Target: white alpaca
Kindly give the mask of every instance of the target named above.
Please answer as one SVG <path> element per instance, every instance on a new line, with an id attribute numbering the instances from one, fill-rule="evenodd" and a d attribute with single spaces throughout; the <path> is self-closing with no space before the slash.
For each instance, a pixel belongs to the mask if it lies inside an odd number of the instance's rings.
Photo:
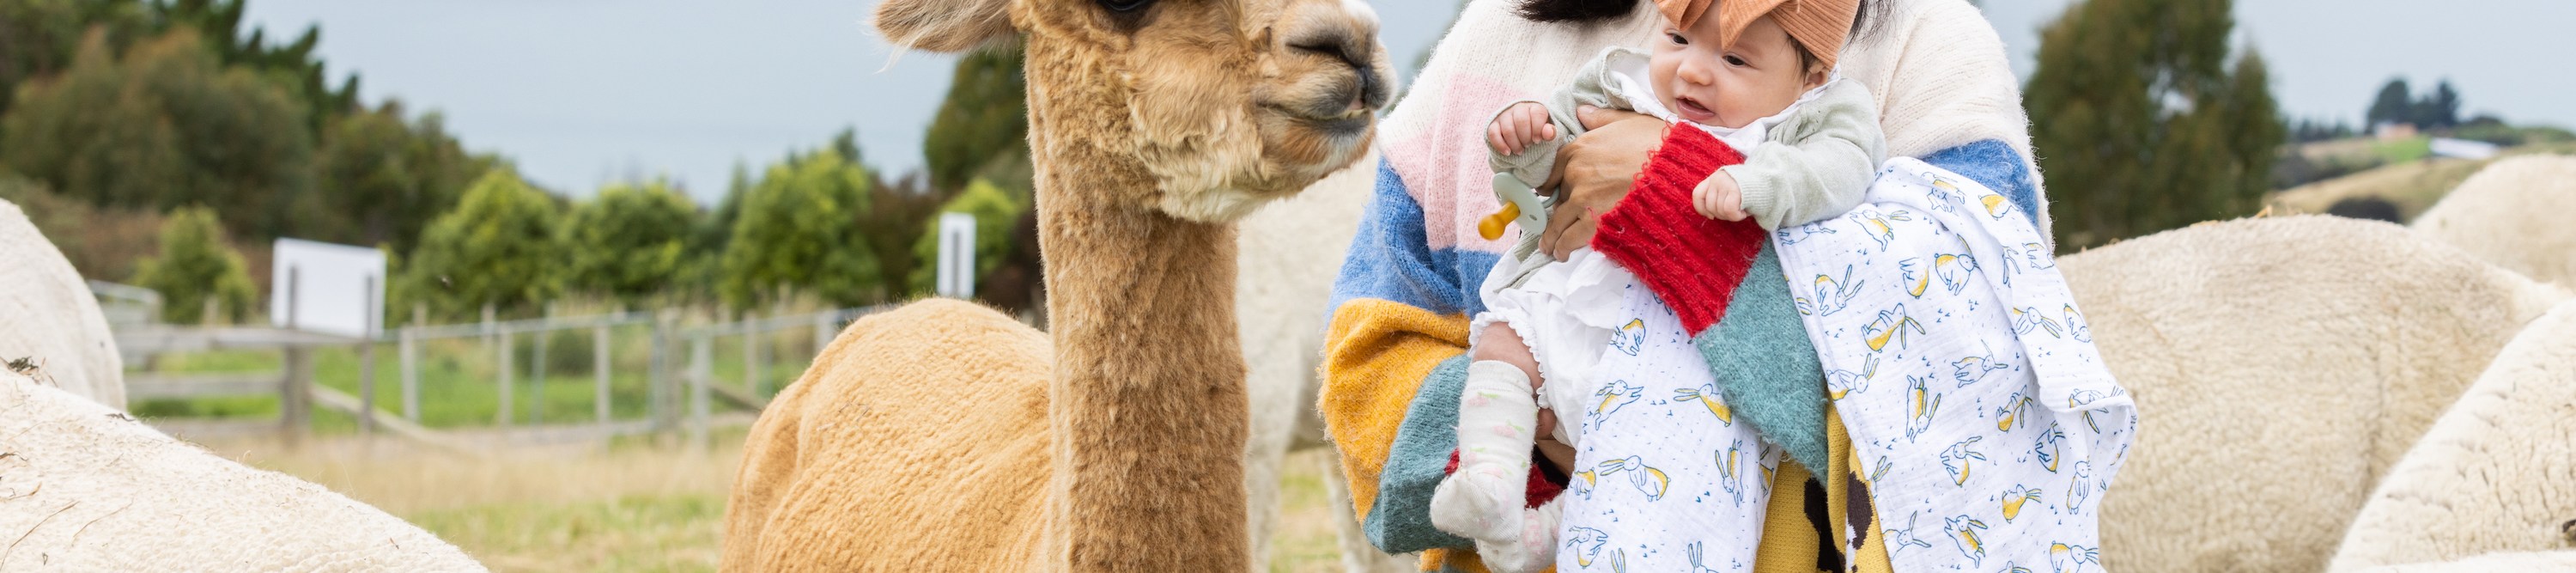
<path id="1" fill-rule="evenodd" d="M 2576 211 L 2576 156 L 2538 155 L 2501 159 L 2473 175 L 2414 221 L 2411 227 L 2428 237 L 2452 244 L 2491 263 L 2541 281 L 2576 286 L 2576 230 L 2561 215 Z"/>
<path id="2" fill-rule="evenodd" d="M 2233 220 L 2172 231 L 2058 259 L 2110 368 L 2134 394 L 2142 417 L 2136 448 L 2104 499 L 2102 565 L 2117 571 L 2321 570 L 2368 491 L 2523 325 L 2568 294 L 2478 261 L 2468 254 L 2389 224 L 2319 216 Z"/>
<path id="3" fill-rule="evenodd" d="M 1246 387 L 1250 408 L 1250 432 L 1244 459 L 1252 564 L 1266 570 L 1268 540 L 1277 519 L 1282 460 L 1293 445 L 1322 443 L 1314 405 L 1331 286 L 1355 232 L 1377 171 L 1377 155 L 1372 152 L 1299 194 L 1264 207 L 1239 222 L 1237 307 L 1247 371 Z M 1330 501 L 1348 509 L 1347 494 L 1335 488 Z"/>
<path id="4" fill-rule="evenodd" d="M 2338 573 L 2481 573 L 2576 570 L 2576 551 L 2537 551 L 2533 552 L 2513 552 L 2485 554 L 2446 562 L 2421 563 L 2345 570 L 2338 569 Z"/>
<path id="5" fill-rule="evenodd" d="M 109 571 L 480 571 L 484 569 L 457 548 L 393 516 L 318 486 L 286 475 L 248 468 L 167 436 L 110 408 L 9 372 L 0 376 L 0 455 L 0 530 L 19 538 L 0 552 L 0 570 Z"/>
<path id="6" fill-rule="evenodd" d="M 0 368 L 0 532 L 15 540 L 0 546 L 0 571 L 481 571 L 482 567 L 452 545 L 379 510 L 296 478 L 246 467 L 160 433 L 124 414 L 121 366 L 100 311 L 76 273 L 13 205 L 0 201 L 0 322 L 0 354 L 41 365 L 26 374 Z"/>
<path id="7" fill-rule="evenodd" d="M 91 291 L 62 253 L 43 237 L 16 205 L 0 200 L 0 324 L 11 325 L 0 329 L 0 361 L 28 360 L 47 374 L 41 382 L 121 411 L 126 406 L 121 361 L 106 322 Z"/>
<path id="8" fill-rule="evenodd" d="M 2560 550 L 2567 545 L 2565 525 L 2576 516 L 2576 444 L 2569 437 L 2576 434 L 2576 302 L 2560 305 L 2522 331 L 2499 353 L 2476 382 L 2389 471 L 2355 517 L 2332 563 L 2334 571 L 2468 559 L 2486 553 Z M 2560 553 L 2549 557 L 2559 570 L 2576 567 L 2576 559 Z M 2482 571 L 2537 570 L 2524 567 L 2500 567 Z"/>

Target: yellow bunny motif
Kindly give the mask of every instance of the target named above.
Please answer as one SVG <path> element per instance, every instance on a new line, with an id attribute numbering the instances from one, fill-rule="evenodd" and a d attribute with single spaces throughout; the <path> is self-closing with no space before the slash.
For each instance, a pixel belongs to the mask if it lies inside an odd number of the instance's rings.
<path id="1" fill-rule="evenodd" d="M 1859 287 L 1866 282 L 1850 282 L 1852 267 L 1847 264 L 1843 278 L 1837 279 L 1831 275 L 1817 274 L 1812 290 L 1814 298 L 1797 297 L 1792 300 L 1802 315 L 1823 316 L 1831 315 L 1847 307 L 1849 302 L 1861 292 Z"/>
<path id="2" fill-rule="evenodd" d="M 2086 564 L 2099 565 L 2098 549 L 2060 543 L 2053 543 L 2050 549 L 2050 557 L 2053 573 L 2080 573 Z"/>
<path id="3" fill-rule="evenodd" d="M 1988 529 L 1987 525 L 1966 514 L 1950 518 L 1945 518 L 1945 530 L 1951 537 L 1963 555 L 1970 558 L 1972 564 L 1980 563 L 1986 552 L 1978 531 Z"/>
<path id="4" fill-rule="evenodd" d="M 1982 436 L 1975 436 L 1954 444 L 1941 453 L 1940 457 L 1945 469 L 1954 477 L 1954 485 L 1963 485 L 1969 478 L 1973 468 L 1971 460 L 1983 460 L 1988 459 L 1982 453 L 1969 449 L 1972 444 L 1982 440 Z"/>
<path id="5" fill-rule="evenodd" d="M 1621 473 L 1628 473 L 1631 484 L 1647 497 L 1649 501 L 1658 500 L 1666 493 L 1671 479 L 1662 470 L 1646 465 L 1641 456 L 1632 455 L 1625 458 L 1605 461 L 1597 464 L 1591 472 L 1596 476 L 1586 479 L 1595 479 Z"/>
<path id="6" fill-rule="evenodd" d="M 1930 378 L 1918 378 L 1908 375 L 1909 387 L 1909 416 L 1905 434 L 1910 439 L 1914 438 L 1930 429 L 1931 423 L 1939 407 L 1941 396 L 1930 392 L 1926 386 Z"/>
<path id="7" fill-rule="evenodd" d="M 1732 494 L 1734 500 L 1739 504 L 1744 503 L 1744 494 L 1740 464 L 1742 441 L 1737 441 L 1730 448 L 1716 453 L 1716 461 L 1719 472 L 1722 490 Z"/>
<path id="8" fill-rule="evenodd" d="M 2043 492 L 2036 488 L 2027 488 L 2018 485 L 2007 490 L 2001 500 L 2002 515 L 2008 523 L 2017 518 L 2023 507 L 2026 503 L 2039 500 Z"/>
<path id="9" fill-rule="evenodd" d="M 1981 203 L 1991 218 L 2000 219 L 2012 212 L 2013 206 L 2009 200 L 2000 195 L 1985 195 L 1980 198 Z"/>
<path id="10" fill-rule="evenodd" d="M 1864 341 L 1873 352 L 1883 351 L 1893 339 L 1901 349 L 1910 344 L 1904 332 L 1909 329 L 1915 334 L 1925 334 L 1925 329 L 1920 323 L 1907 314 L 1903 304 L 1898 304 L 1887 310 L 1882 310 L 1874 321 L 1865 326 L 1863 332 Z"/>
<path id="11" fill-rule="evenodd" d="M 2058 471 L 2062 452 L 2062 442 L 2066 436 L 2057 426 L 2053 425 L 2040 435 L 2033 451 L 2045 470 L 2054 473 Z"/>
<path id="12" fill-rule="evenodd" d="M 1856 216 L 1857 222 L 1866 234 L 1880 245 L 1882 252 L 1886 250 L 1897 236 L 1891 221 L 1911 221 L 1911 213 L 1903 210 L 1888 211 L 1884 212 L 1873 209 L 1862 209 L 1851 212 Z"/>
<path id="13" fill-rule="evenodd" d="M 1675 390 L 1674 400 L 1686 402 L 1697 401 L 1720 420 L 1723 426 L 1732 427 L 1732 414 L 1731 409 L 1718 394 L 1715 381 L 1711 381 L 1696 388 L 1681 388 Z"/>
<path id="14" fill-rule="evenodd" d="M 1997 426 L 1999 430 L 2008 431 L 2018 422 L 2026 426 L 2026 422 L 2021 422 L 2021 416 L 2025 414 L 2034 400 L 2017 391 L 2005 400 L 2005 406 L 1998 408 L 1996 414 L 1998 422 Z"/>
<path id="15" fill-rule="evenodd" d="M 1857 373 L 1839 369 L 1828 372 L 1828 395 L 1830 399 L 1839 400 L 1853 392 L 1864 391 L 1877 370 L 1878 356 L 1874 354 L 1865 358 L 1862 371 Z"/>

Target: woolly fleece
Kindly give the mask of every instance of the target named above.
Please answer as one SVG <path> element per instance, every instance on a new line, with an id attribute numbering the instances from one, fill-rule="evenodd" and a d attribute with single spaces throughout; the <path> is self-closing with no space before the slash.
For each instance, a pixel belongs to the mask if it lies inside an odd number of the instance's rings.
<path id="1" fill-rule="evenodd" d="M 2448 562 L 2411 564 L 2354 570 L 2349 573 L 2485 573 L 2539 571 L 2563 571 L 2576 570 L 2576 551 L 2552 551 L 2548 552 L 2504 553 L 2487 554 Z"/>
<path id="2" fill-rule="evenodd" d="M 2321 215 L 2205 223 L 2064 257 L 2058 265 L 2090 318 L 2095 339 L 2114 375 L 2134 394 L 2142 414 L 2138 440 L 2117 487 L 2110 490 L 2103 518 L 2103 566 L 2115 571 L 2320 570 L 2374 484 L 2521 326 L 2567 295 L 2391 225 Z"/>
<path id="3" fill-rule="evenodd" d="M 2576 156 L 2536 155 L 2502 159 L 2477 172 L 2410 224 L 2420 234 L 2458 247 L 2491 263 L 2543 282 L 2576 286 L 2576 231 L 2555 216 L 2576 211 Z"/>
<path id="4" fill-rule="evenodd" d="M 0 331 L 0 361 L 30 358 L 42 367 L 46 381 L 69 393 L 121 411 L 126 407 L 121 362 L 112 336 L 94 295 L 61 252 L 43 237 L 16 205 L 0 200 L 0 324 L 12 325 Z"/>
<path id="5" fill-rule="evenodd" d="M 1326 444 L 1313 404 L 1318 393 L 1320 361 L 1332 282 L 1368 200 L 1378 161 L 1374 150 L 1349 167 L 1325 178 L 1302 193 L 1273 202 L 1238 222 L 1236 305 L 1247 369 L 1246 387 L 1250 418 L 1250 436 L 1244 456 L 1250 541 L 1254 563 L 1267 563 L 1267 540 L 1277 519 L 1280 465 L 1289 449 Z M 1347 494 L 1335 489 L 1333 504 L 1348 508 Z"/>
<path id="6" fill-rule="evenodd" d="M 0 571 L 483 571 L 483 567 L 452 545 L 393 516 L 309 482 L 240 465 L 164 435 L 112 408 L 0 371 L 0 531 L 17 538 L 0 550 Z"/>
<path id="7" fill-rule="evenodd" d="M 2461 559 L 2488 552 L 2561 550 L 2565 541 L 2561 526 L 2576 517 L 2576 466 L 2570 466 L 2571 436 L 2576 436 L 2576 359 L 2576 302 L 2560 305 L 2522 331 L 2498 354 L 2480 378 L 2390 471 L 2359 512 L 2332 563 L 2334 571 L 2359 570 L 2377 566 Z M 2576 566 L 2576 559 L 2556 556 L 2561 569 Z M 2529 570 L 2517 567 L 2486 570 Z"/>
<path id="8" fill-rule="evenodd" d="M 725 531 L 766 533 L 724 546 L 727 571 L 860 571 L 896 562 L 931 564 L 962 571 L 1012 571 L 1045 569 L 1041 543 L 1048 531 L 1052 467 L 1047 413 L 1053 354 L 1049 337 L 989 308 L 951 299 L 927 299 L 858 320 L 833 340 L 800 380 L 784 389 L 750 431 L 726 515 Z M 866 528 L 866 536 L 834 531 L 853 527 Z M 898 356 L 906 360 L 856 361 Z"/>

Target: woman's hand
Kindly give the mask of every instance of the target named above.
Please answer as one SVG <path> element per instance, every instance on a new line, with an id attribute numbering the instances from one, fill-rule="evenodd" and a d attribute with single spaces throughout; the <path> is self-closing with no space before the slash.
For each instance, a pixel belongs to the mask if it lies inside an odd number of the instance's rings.
<path id="1" fill-rule="evenodd" d="M 1632 112 L 1581 106 L 1576 115 L 1587 130 L 1560 149 L 1548 182 L 1539 189 L 1550 194 L 1563 194 L 1553 209 L 1539 247 L 1556 260 L 1565 260 L 1570 253 L 1586 246 L 1594 234 L 1599 216 L 1617 205 L 1631 189 L 1634 179 L 1654 149 L 1661 143 L 1667 123 L 1652 117 Z"/>

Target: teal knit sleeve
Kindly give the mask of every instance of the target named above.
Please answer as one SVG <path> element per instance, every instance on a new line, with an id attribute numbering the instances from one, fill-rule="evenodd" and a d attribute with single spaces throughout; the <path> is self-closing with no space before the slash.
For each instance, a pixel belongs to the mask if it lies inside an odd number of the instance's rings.
<path id="1" fill-rule="evenodd" d="M 1826 402 L 1821 364 L 1799 315 L 1773 245 L 1765 241 L 1719 322 L 1691 339 L 1712 370 L 1723 398 L 1737 416 L 1751 424 L 1761 435 L 1784 448 L 1799 464 L 1811 468 L 1828 467 L 1824 410 Z"/>

